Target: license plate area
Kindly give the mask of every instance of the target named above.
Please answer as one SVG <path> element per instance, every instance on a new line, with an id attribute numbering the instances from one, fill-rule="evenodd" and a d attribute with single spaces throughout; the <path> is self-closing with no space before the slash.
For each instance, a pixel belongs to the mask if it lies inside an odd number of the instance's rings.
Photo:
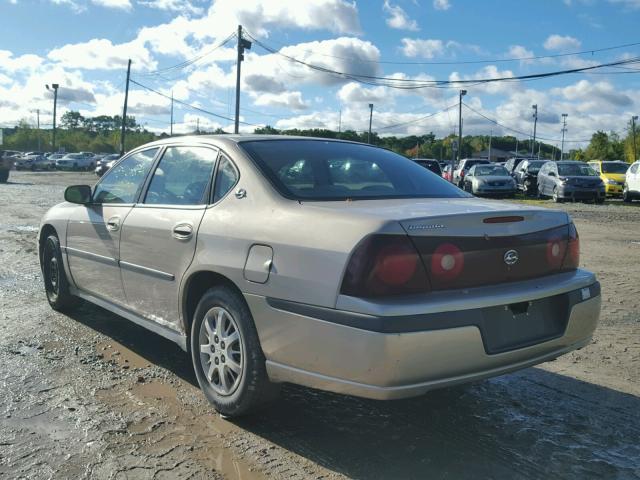
<path id="1" fill-rule="evenodd" d="M 567 295 L 559 295 L 532 301 L 485 308 L 482 312 L 482 319 L 480 327 L 486 352 L 491 355 L 526 347 L 562 336 L 566 329 L 570 313 L 570 301 Z"/>

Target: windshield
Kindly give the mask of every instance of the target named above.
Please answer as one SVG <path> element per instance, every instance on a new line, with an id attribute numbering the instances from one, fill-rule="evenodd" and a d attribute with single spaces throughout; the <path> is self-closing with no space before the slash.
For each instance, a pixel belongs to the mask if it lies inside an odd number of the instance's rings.
<path id="1" fill-rule="evenodd" d="M 500 166 L 494 166 L 488 165 L 486 166 L 477 166 L 475 169 L 475 176 L 509 176 L 508 171 L 504 167 Z"/>
<path id="2" fill-rule="evenodd" d="M 600 165 L 602 165 L 602 172 L 604 173 L 625 174 L 629 166 L 628 164 L 621 162 L 604 162 Z"/>
<path id="3" fill-rule="evenodd" d="M 527 168 L 527 172 L 532 173 L 538 173 L 541 168 L 546 162 L 542 161 L 538 162 L 532 162 L 528 164 Z"/>
<path id="4" fill-rule="evenodd" d="M 266 176 L 283 196 L 294 199 L 325 200 L 405 198 L 451 198 L 468 197 L 468 195 L 427 169 L 406 158 L 387 150 L 362 144 L 314 140 L 288 140 L 249 141 L 239 143 Z"/>
<path id="5" fill-rule="evenodd" d="M 598 176 L 594 169 L 588 165 L 584 164 L 577 163 L 573 164 L 562 164 L 558 163 L 558 171 L 560 176 Z"/>

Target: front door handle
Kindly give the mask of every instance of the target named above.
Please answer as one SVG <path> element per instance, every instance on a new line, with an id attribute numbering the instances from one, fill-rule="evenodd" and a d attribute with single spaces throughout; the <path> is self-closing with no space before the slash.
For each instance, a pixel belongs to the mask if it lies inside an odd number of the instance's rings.
<path id="1" fill-rule="evenodd" d="M 120 227 L 120 217 L 118 216 L 113 216 L 108 219 L 106 223 L 106 228 L 110 231 L 118 231 Z"/>
<path id="2" fill-rule="evenodd" d="M 191 238 L 193 234 L 193 228 L 192 224 L 184 222 L 185 223 L 179 223 L 174 226 L 172 232 L 172 236 L 177 239 L 182 240 L 186 240 Z"/>

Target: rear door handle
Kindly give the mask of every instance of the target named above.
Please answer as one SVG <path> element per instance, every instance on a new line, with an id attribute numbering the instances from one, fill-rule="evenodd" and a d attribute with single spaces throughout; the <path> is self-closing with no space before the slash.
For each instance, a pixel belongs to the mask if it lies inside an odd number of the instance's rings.
<path id="1" fill-rule="evenodd" d="M 193 228 L 192 224 L 185 222 L 179 223 L 174 226 L 172 232 L 172 236 L 177 239 L 182 240 L 186 240 L 191 238 L 193 234 Z"/>
<path id="2" fill-rule="evenodd" d="M 106 224 L 106 228 L 111 231 L 118 231 L 120 227 L 120 217 L 118 216 L 113 216 L 108 219 Z"/>

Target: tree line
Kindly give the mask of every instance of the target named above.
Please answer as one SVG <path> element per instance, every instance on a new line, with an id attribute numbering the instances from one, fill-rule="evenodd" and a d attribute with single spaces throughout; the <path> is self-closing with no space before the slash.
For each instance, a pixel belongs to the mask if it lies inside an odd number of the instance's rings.
<path id="1" fill-rule="evenodd" d="M 57 146 L 67 152 L 88 151 L 104 153 L 119 152 L 122 117 L 118 115 L 85 117 L 76 111 L 69 111 L 61 116 L 56 140 Z M 439 139 L 432 132 L 421 135 L 395 136 L 381 136 L 376 132 L 372 132 L 370 142 L 409 157 L 432 158 L 445 161 L 453 159 L 453 148 L 457 141 L 457 136 L 453 134 Z M 640 154 L 640 143 L 636 141 L 636 148 L 634 152 L 634 138 L 631 132 L 623 138 L 614 132 L 609 133 L 598 131 L 594 133 L 588 146 L 584 149 L 571 149 L 565 152 L 565 159 L 586 160 L 600 159 L 633 161 L 636 151 Z M 519 155 L 529 155 L 533 149 L 531 139 L 519 140 L 512 136 L 467 135 L 463 138 L 461 158 L 470 157 L 490 147 L 510 152 L 517 151 Z M 45 151 L 51 151 L 51 130 L 35 129 L 24 119 L 15 128 L 4 129 L 4 140 L 3 149 L 26 151 L 39 149 Z M 254 129 L 255 134 L 273 134 L 307 136 L 368 142 L 368 133 L 351 130 L 337 131 L 326 129 L 276 129 L 270 125 Z M 125 128 L 127 132 L 125 150 L 129 150 L 148 142 L 167 137 L 166 133 L 158 134 L 149 131 L 132 116 L 127 116 Z M 560 150 L 554 145 L 542 142 L 536 142 L 534 154 L 546 159 L 560 160 Z M 213 131 L 195 131 L 190 134 L 227 133 L 220 129 Z"/>

